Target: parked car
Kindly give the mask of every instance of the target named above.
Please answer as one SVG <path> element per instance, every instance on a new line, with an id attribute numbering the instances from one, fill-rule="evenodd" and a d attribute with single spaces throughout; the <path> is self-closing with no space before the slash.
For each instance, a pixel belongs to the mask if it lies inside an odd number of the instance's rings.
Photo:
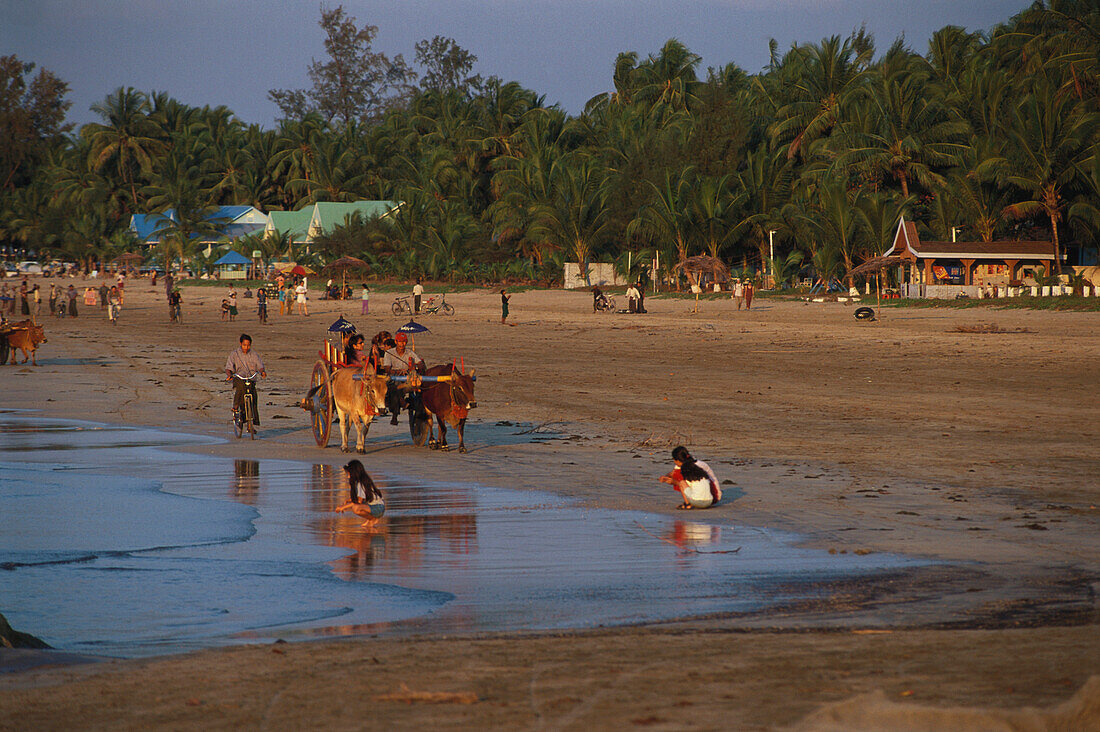
<path id="1" fill-rule="evenodd" d="M 40 274 L 43 272 L 43 268 L 39 263 L 32 261 L 23 261 L 18 264 L 17 268 L 20 273 L 27 274 Z"/>

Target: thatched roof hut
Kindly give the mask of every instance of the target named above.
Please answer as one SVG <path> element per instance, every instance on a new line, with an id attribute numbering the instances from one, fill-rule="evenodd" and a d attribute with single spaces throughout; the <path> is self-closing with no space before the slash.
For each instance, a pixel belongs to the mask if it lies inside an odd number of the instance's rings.
<path id="1" fill-rule="evenodd" d="M 675 266 L 673 270 L 682 270 L 692 284 L 698 284 L 701 275 L 709 275 L 714 282 L 727 282 L 730 278 L 729 268 L 719 259 L 706 255 L 697 255 L 686 259 Z"/>

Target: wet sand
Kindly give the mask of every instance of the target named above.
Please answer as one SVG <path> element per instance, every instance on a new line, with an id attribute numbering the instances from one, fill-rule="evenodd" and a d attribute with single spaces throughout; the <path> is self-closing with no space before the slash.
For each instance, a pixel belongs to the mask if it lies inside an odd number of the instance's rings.
<path id="1" fill-rule="evenodd" d="M 176 725 L 397 724 L 616 725 L 766 727 L 792 724 L 825 704 L 879 689 L 909 709 L 919 704 L 1013 709 L 1061 704 L 1100 669 L 1098 632 L 1100 445 L 1100 314 L 1005 310 L 887 309 L 878 323 L 857 323 L 846 306 L 758 300 L 751 312 L 735 311 L 730 300 L 705 301 L 695 316 L 686 300 L 648 297 L 649 316 L 592 315 L 587 294 L 522 290 L 512 298 L 513 329 L 499 325 L 499 296 L 488 291 L 447 296 L 458 312 L 453 319 L 423 318 L 433 333 L 417 337 L 416 350 L 432 364 L 461 357 L 478 372 L 477 402 L 467 433 L 468 455 L 411 448 L 405 426 L 374 425 L 366 448 L 368 469 L 560 493 L 593 507 L 674 513 L 675 493 L 657 481 L 673 445 L 683 443 L 715 467 L 730 498 L 706 513 L 707 520 L 796 531 L 813 547 L 839 553 L 894 552 L 942 562 L 935 568 L 877 582 L 839 586 L 823 601 L 760 613 L 692 617 L 637 629 L 539 635 L 360 640 L 208 651 L 160 660 L 113 662 L 0 676 L 0 717 L 31 712 L 38 726 L 110 726 L 134 720 Z M 273 315 L 270 325 L 257 326 L 245 299 L 238 323 L 219 322 L 220 289 L 186 288 L 184 326 L 169 325 L 161 287 L 131 284 L 120 325 L 111 327 L 103 313 L 47 322 L 38 368 L 8 365 L 0 373 L 7 407 L 39 407 L 47 414 L 227 436 L 229 395 L 218 373 L 242 328 L 253 335 L 270 373 L 261 390 L 261 440 L 187 449 L 230 457 L 295 459 L 339 465 L 346 456 L 314 446 L 304 412 L 290 405 L 303 395 L 324 328 L 342 311 L 367 334 L 402 322 L 388 314 L 357 317 L 358 304 L 311 302 L 311 317 Z M 474 694 L 433 704 L 422 698 L 376 700 L 404 685 L 412 690 Z M 1026 333 L 957 333 L 981 321 Z M 332 696 L 347 685 L 362 698 L 342 703 Z"/>

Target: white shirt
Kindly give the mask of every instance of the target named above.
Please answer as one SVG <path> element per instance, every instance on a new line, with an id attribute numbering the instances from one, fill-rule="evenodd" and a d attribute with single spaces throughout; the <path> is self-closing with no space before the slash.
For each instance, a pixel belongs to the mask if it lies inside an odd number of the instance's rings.
<path id="1" fill-rule="evenodd" d="M 413 288 L 413 295 L 423 295 L 424 289 L 420 283 L 416 283 Z"/>
<path id="2" fill-rule="evenodd" d="M 406 349 L 403 355 L 398 355 L 395 348 L 385 352 L 382 365 L 392 371 L 400 373 L 406 373 L 409 369 L 408 361 L 411 359 L 414 365 L 419 363 L 423 360 L 410 349 Z"/>

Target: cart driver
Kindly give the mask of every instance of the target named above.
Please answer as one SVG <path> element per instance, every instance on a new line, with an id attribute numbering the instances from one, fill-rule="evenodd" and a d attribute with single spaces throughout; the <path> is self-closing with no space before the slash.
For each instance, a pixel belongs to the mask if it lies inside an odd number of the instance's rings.
<path id="1" fill-rule="evenodd" d="M 230 353 L 225 365 L 226 381 L 232 380 L 234 388 L 233 407 L 234 420 L 244 401 L 245 383 L 242 378 L 234 378 L 238 374 L 245 377 L 258 373 L 262 378 L 266 378 L 266 373 L 262 359 L 256 351 L 252 350 L 252 340 L 250 335 L 241 333 L 239 340 L 239 348 Z M 253 421 L 255 425 L 259 426 L 258 412 L 258 402 L 256 398 L 254 382 L 248 387 L 253 396 L 253 404 L 257 406 Z"/>
<path id="2" fill-rule="evenodd" d="M 386 351 L 382 363 L 382 372 L 392 375 L 407 375 L 411 368 L 421 374 L 425 371 L 425 363 L 415 352 L 408 348 L 408 335 L 400 332 L 394 336 L 395 347 Z M 391 424 L 396 425 L 399 411 L 404 401 L 404 397 L 410 393 L 409 388 L 390 388 L 387 392 L 386 400 L 391 416 Z M 414 397 L 419 394 L 414 392 Z"/>

